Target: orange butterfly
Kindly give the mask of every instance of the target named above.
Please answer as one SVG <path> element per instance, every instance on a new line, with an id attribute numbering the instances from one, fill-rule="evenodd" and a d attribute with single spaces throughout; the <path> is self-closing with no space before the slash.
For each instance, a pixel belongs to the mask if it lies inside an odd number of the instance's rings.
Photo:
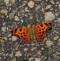
<path id="1" fill-rule="evenodd" d="M 34 30 L 34 35 L 37 42 L 42 42 L 46 34 L 47 30 L 52 29 L 51 24 L 52 23 L 44 23 L 42 24 L 37 24 L 34 28 L 33 30 Z M 30 32 L 32 32 L 32 31 L 30 31 L 32 28 L 29 29 L 28 27 L 21 27 L 23 28 L 18 28 L 14 30 L 16 31 L 13 31 L 15 36 L 16 36 L 23 41 L 22 42 L 22 43 L 27 44 L 31 43 L 32 38 Z M 32 33 L 32 34 L 33 34 L 33 33 Z"/>

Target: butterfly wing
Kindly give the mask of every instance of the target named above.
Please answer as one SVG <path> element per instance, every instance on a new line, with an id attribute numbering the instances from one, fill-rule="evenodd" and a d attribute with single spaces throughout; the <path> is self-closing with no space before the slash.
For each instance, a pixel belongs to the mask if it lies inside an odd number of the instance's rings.
<path id="1" fill-rule="evenodd" d="M 23 28 L 19 28 L 15 31 L 15 35 L 21 39 L 22 41 L 22 43 L 27 44 L 29 44 L 31 42 L 30 37 L 28 31 L 29 30 L 25 27 L 21 27 Z"/>
<path id="2" fill-rule="evenodd" d="M 46 32 L 48 28 L 48 24 L 46 23 L 42 24 L 40 24 L 36 25 L 35 30 L 35 37 L 37 41 L 38 42 L 42 42 L 45 36 Z"/>

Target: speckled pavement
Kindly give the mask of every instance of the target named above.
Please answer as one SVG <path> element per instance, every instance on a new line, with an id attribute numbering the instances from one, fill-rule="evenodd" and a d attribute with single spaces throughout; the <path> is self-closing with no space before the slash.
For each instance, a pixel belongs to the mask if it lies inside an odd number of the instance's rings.
<path id="1" fill-rule="evenodd" d="M 0 61 L 60 61 L 60 0 L 0 0 Z M 12 30 L 10 29 L 18 28 L 24 26 L 28 26 L 30 24 L 32 25 L 33 24 L 45 22 L 49 22 L 47 21 L 52 21 L 53 25 L 52 24 L 52 29 L 51 31 L 47 33 L 47 35 L 44 39 L 44 43 L 39 44 L 37 43 L 32 43 L 29 45 L 25 45 L 21 44 L 20 40 L 15 36 L 12 36 L 10 32 Z"/>

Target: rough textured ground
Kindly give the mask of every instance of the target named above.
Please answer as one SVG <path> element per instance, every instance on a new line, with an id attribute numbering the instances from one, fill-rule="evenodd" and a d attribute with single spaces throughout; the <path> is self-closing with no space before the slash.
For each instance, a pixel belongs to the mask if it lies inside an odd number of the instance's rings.
<path id="1" fill-rule="evenodd" d="M 0 61 L 60 61 L 60 0 L 0 0 Z M 25 45 L 21 44 L 19 39 L 17 37 L 13 36 L 11 36 L 10 30 L 14 28 L 16 28 L 24 26 L 28 26 L 30 24 L 32 25 L 33 24 L 45 22 L 47 22 L 48 21 L 52 21 L 53 24 L 52 29 L 49 33 L 48 31 L 48 33 L 44 40 L 45 40 L 45 42 L 40 44 L 36 43 L 32 43 L 29 45 Z"/>

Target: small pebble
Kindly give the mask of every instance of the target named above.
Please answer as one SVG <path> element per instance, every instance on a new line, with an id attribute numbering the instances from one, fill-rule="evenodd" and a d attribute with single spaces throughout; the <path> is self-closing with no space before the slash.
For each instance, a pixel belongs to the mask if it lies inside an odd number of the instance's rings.
<path id="1" fill-rule="evenodd" d="M 46 8 L 46 9 L 50 9 L 51 7 L 51 5 L 47 5 Z"/>
<path id="2" fill-rule="evenodd" d="M 16 36 L 12 36 L 12 41 L 16 41 L 18 38 Z"/>
<path id="3" fill-rule="evenodd" d="M 34 6 L 34 1 L 29 1 L 28 3 L 28 7 L 31 8 L 35 7 Z"/>
<path id="4" fill-rule="evenodd" d="M 11 37 L 11 34 L 8 34 L 8 37 Z"/>
<path id="5" fill-rule="evenodd" d="M 19 57 L 22 56 L 21 52 L 20 51 L 16 51 L 15 56 Z"/>
<path id="6" fill-rule="evenodd" d="M 57 18 L 57 20 L 60 24 L 60 18 Z"/>
<path id="7" fill-rule="evenodd" d="M 53 42 L 49 40 L 47 40 L 46 43 L 47 47 L 51 47 L 53 44 Z"/>
<path id="8" fill-rule="evenodd" d="M 41 51 L 38 51 L 37 54 L 40 55 L 41 55 Z"/>
<path id="9" fill-rule="evenodd" d="M 3 1 L 7 4 L 5 5 L 9 4 L 9 0 L 5 0 Z"/>
<path id="10" fill-rule="evenodd" d="M 58 41 L 60 44 L 60 39 Z"/>
<path id="11" fill-rule="evenodd" d="M 58 45 L 60 45 L 60 37 L 58 40 Z"/>
<path id="12" fill-rule="evenodd" d="M 7 25 L 5 24 L 7 23 L 3 22 L 3 26 Z"/>
<path id="13" fill-rule="evenodd" d="M 53 40 L 56 40 L 60 37 L 58 36 L 57 36 L 53 38 L 55 39 Z"/>
<path id="14" fill-rule="evenodd" d="M 54 1 L 54 0 L 49 1 L 53 4 L 55 4 Z"/>
<path id="15" fill-rule="evenodd" d="M 15 56 L 12 60 L 12 61 L 16 61 L 16 60 Z"/>
<path id="16" fill-rule="evenodd" d="M 0 38 L 0 42 L 3 43 L 4 43 L 5 40 L 1 39 Z"/>
<path id="17" fill-rule="evenodd" d="M 28 51 L 28 48 L 24 48 L 24 51 Z"/>
<path id="18" fill-rule="evenodd" d="M 46 12 L 45 15 L 45 20 L 48 21 L 50 20 L 51 21 L 55 19 L 55 15 L 51 12 Z"/>
<path id="19" fill-rule="evenodd" d="M 41 49 L 42 50 L 44 50 L 43 46 Z"/>
<path id="20" fill-rule="evenodd" d="M 19 20 L 18 16 L 15 16 L 15 21 L 18 22 Z"/>
<path id="21" fill-rule="evenodd" d="M 14 13 L 10 13 L 9 15 L 9 19 L 15 18 L 14 17 Z"/>
<path id="22" fill-rule="evenodd" d="M 6 27 L 2 27 L 1 29 L 4 33 L 6 31 Z"/>
<path id="23" fill-rule="evenodd" d="M 41 59 L 39 58 L 35 58 L 35 61 L 41 61 Z"/>
<path id="24" fill-rule="evenodd" d="M 28 59 L 30 60 L 28 61 L 31 61 L 35 58 L 32 57 Z"/>
<path id="25" fill-rule="evenodd" d="M 12 58 L 13 56 L 13 52 L 10 52 L 12 53 L 8 55 Z"/>
<path id="26" fill-rule="evenodd" d="M 25 7 L 25 11 L 28 12 L 29 12 L 28 7 Z"/>
<path id="27" fill-rule="evenodd" d="M 3 37 L 4 40 L 7 40 L 7 37 Z"/>
<path id="28" fill-rule="evenodd" d="M 8 11 L 6 9 L 2 9 L 1 12 L 1 14 L 6 15 L 7 15 Z"/>
<path id="29" fill-rule="evenodd" d="M 21 22 L 23 23 L 24 22 L 21 18 Z"/>
<path id="30" fill-rule="evenodd" d="M 16 0 L 11 0 L 9 1 L 13 4 L 15 4 Z"/>
<path id="31" fill-rule="evenodd" d="M 36 50 L 36 47 L 32 47 L 31 50 L 32 51 Z"/>

